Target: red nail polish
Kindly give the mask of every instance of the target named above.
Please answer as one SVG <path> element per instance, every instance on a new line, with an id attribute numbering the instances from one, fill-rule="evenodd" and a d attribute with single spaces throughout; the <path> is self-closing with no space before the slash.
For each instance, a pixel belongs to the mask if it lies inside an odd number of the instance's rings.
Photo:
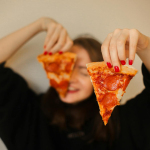
<path id="1" fill-rule="evenodd" d="M 122 65 L 125 65 L 127 63 L 123 60 L 120 61 Z"/>
<path id="2" fill-rule="evenodd" d="M 52 55 L 52 52 L 49 52 L 49 55 Z"/>
<path id="3" fill-rule="evenodd" d="M 114 66 L 115 72 L 119 72 L 119 67 L 118 66 Z"/>
<path id="4" fill-rule="evenodd" d="M 63 52 L 64 51 L 59 51 L 59 54 L 62 54 Z"/>
<path id="5" fill-rule="evenodd" d="M 46 45 L 44 45 L 44 49 L 46 49 Z"/>
<path id="6" fill-rule="evenodd" d="M 46 51 L 45 50 L 44 55 L 47 55 L 49 53 Z"/>
<path id="7" fill-rule="evenodd" d="M 107 65 L 110 69 L 112 67 L 111 63 L 107 62 Z"/>
<path id="8" fill-rule="evenodd" d="M 132 65 L 133 64 L 133 60 L 129 60 L 129 65 Z"/>

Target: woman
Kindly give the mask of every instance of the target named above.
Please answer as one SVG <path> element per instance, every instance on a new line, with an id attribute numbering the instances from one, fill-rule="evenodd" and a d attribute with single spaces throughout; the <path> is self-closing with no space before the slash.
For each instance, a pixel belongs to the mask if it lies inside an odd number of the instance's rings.
<path id="1" fill-rule="evenodd" d="M 40 18 L 40 19 L 29 25 L 7 36 L 0 40 L 0 86 L 1 84 L 0 91 L 1 96 L 0 105 L 0 136 L 6 145 L 8 149 L 40 149 L 44 150 L 49 149 L 72 149 L 70 150 L 79 149 L 114 149 L 112 148 L 119 149 L 130 148 L 134 149 L 143 147 L 143 149 L 149 146 L 147 141 L 141 141 L 142 138 L 138 137 L 135 133 L 141 133 L 148 141 L 149 137 L 148 126 L 149 120 L 143 120 L 149 116 L 148 101 L 149 96 L 148 89 L 150 85 L 149 77 L 149 73 L 146 69 L 148 60 L 144 53 L 148 54 L 149 44 L 148 38 L 137 31 L 135 31 L 141 35 L 135 39 L 135 34 L 128 43 L 136 42 L 141 50 L 141 54 L 140 56 L 146 67 L 143 66 L 143 71 L 146 82 L 147 81 L 145 90 L 138 96 L 124 106 L 117 107 L 114 111 L 107 126 L 105 127 L 99 114 L 99 110 L 93 90 L 91 82 L 85 67 L 85 64 L 93 61 L 102 61 L 102 57 L 100 52 L 101 46 L 96 40 L 89 38 L 79 38 L 74 40 L 74 44 L 63 27 L 54 20 L 47 18 Z M 67 94 L 65 98 L 60 98 L 53 88 L 49 89 L 46 94 L 36 95 L 27 85 L 23 78 L 8 68 L 4 68 L 4 62 L 26 42 L 35 35 L 42 31 L 47 31 L 47 34 L 44 45 L 44 55 L 51 55 L 61 49 L 60 53 L 69 50 L 77 54 L 77 61 L 72 75 Z M 114 49 L 110 52 L 109 44 L 119 38 L 114 38 L 116 34 L 114 33 L 105 40 L 102 49 L 103 56 L 109 67 L 114 66 L 114 69 L 119 68 L 119 62 L 114 59 L 120 60 L 124 63 L 126 56 L 122 57 L 118 56 L 118 52 L 113 52 Z M 140 106 L 147 111 L 146 115 L 142 118 L 137 115 L 142 115 L 136 110 Z M 125 36 L 125 33 L 120 30 L 120 35 L 118 32 L 118 37 L 126 37 L 122 46 L 123 47 L 129 36 Z M 142 102 L 141 97 L 144 96 L 146 97 Z M 140 131 L 142 126 L 143 132 Z M 122 53 L 126 50 L 122 49 Z M 131 57 L 133 61 L 135 57 Z M 146 121 L 145 125 L 142 121 Z M 135 49 L 133 55 L 136 52 Z"/>

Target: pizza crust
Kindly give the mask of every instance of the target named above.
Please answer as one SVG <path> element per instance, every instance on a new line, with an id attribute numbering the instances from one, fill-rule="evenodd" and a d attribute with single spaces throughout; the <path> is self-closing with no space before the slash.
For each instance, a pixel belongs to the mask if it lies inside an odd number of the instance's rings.
<path id="1" fill-rule="evenodd" d="M 114 73 L 112 72 L 116 73 L 113 68 L 108 68 L 105 62 L 103 61 L 101 62 L 94 62 L 86 64 L 87 68 L 93 72 L 94 70 L 92 69 L 97 68 L 102 69 L 102 68 L 106 71 L 104 72 L 112 73 Z M 133 76 L 135 76 L 135 74 L 136 74 L 138 70 L 133 67 L 134 66 L 128 65 L 121 65 L 120 68 L 120 72 L 116 72 L 119 74 L 125 74 Z"/>
<path id="2" fill-rule="evenodd" d="M 42 62 L 47 62 L 45 63 L 49 62 L 50 63 L 51 62 L 55 62 L 58 58 L 63 60 L 64 59 L 66 61 L 70 60 L 70 58 L 73 58 L 74 60 L 74 57 L 76 62 L 76 54 L 71 52 L 65 52 L 62 54 L 56 53 L 52 55 L 46 55 L 42 54 L 37 57 L 38 61 L 44 63 Z"/>

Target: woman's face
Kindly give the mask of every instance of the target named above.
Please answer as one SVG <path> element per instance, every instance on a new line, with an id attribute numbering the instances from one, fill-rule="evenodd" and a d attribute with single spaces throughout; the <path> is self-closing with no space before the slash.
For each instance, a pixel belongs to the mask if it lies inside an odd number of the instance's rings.
<path id="1" fill-rule="evenodd" d="M 73 52 L 77 54 L 77 60 L 75 64 L 74 69 L 72 73 L 70 81 L 68 90 L 65 98 L 60 97 L 61 101 L 65 102 L 66 103 L 74 104 L 84 100 L 90 96 L 93 92 L 93 89 L 91 81 L 86 68 L 86 64 L 91 62 L 88 52 L 83 48 L 79 46 L 75 45 L 71 48 L 71 52 Z"/>

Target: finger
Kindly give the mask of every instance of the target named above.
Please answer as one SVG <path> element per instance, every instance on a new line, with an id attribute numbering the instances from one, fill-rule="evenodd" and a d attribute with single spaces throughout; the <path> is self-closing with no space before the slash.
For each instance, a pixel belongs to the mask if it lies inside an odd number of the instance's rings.
<path id="1" fill-rule="evenodd" d="M 117 40 L 121 32 L 121 30 L 120 29 L 116 29 L 113 34 L 112 38 L 110 42 L 110 46 L 109 51 L 110 49 L 110 55 L 112 63 L 113 66 L 115 71 L 118 72 L 120 71 L 120 63 L 118 55 L 117 46 Z"/>
<path id="2" fill-rule="evenodd" d="M 129 45 L 129 65 L 132 65 L 135 58 L 135 55 L 138 41 L 139 37 L 139 33 L 136 29 L 132 29 L 130 30 Z"/>
<path id="3" fill-rule="evenodd" d="M 62 50 L 62 49 L 65 44 L 67 40 L 66 41 L 67 37 L 67 33 L 65 29 L 61 31 L 58 41 L 56 45 L 55 44 L 53 48 L 52 46 L 51 52 L 54 53 L 58 51 L 58 50 Z"/>
<path id="4" fill-rule="evenodd" d="M 54 32 L 55 32 L 56 28 L 56 24 L 55 26 L 54 24 L 50 26 L 48 31 L 47 34 L 47 35 L 44 42 L 44 49 L 46 50 L 47 45 L 49 40 Z"/>
<path id="5" fill-rule="evenodd" d="M 73 46 L 73 42 L 70 38 L 69 35 L 66 40 L 66 42 L 64 46 L 61 50 L 64 52 L 68 50 Z"/>
<path id="6" fill-rule="evenodd" d="M 109 49 L 110 41 L 112 37 L 112 33 L 108 34 L 108 35 L 106 39 L 105 39 L 101 47 L 101 50 L 103 58 L 108 67 L 111 68 L 112 66 L 112 64 L 110 56 Z"/>
<path id="7" fill-rule="evenodd" d="M 49 40 L 48 38 L 48 43 L 46 49 L 48 51 L 50 51 L 52 47 L 56 44 L 59 38 L 62 27 L 59 25 L 58 25 L 55 30 L 51 37 L 50 38 Z"/>
<path id="8" fill-rule="evenodd" d="M 127 29 L 123 29 L 120 35 L 117 40 L 117 44 L 118 56 L 120 61 L 122 65 L 125 65 L 126 63 L 126 48 L 125 48 L 127 40 L 129 36 L 129 30 Z"/>

